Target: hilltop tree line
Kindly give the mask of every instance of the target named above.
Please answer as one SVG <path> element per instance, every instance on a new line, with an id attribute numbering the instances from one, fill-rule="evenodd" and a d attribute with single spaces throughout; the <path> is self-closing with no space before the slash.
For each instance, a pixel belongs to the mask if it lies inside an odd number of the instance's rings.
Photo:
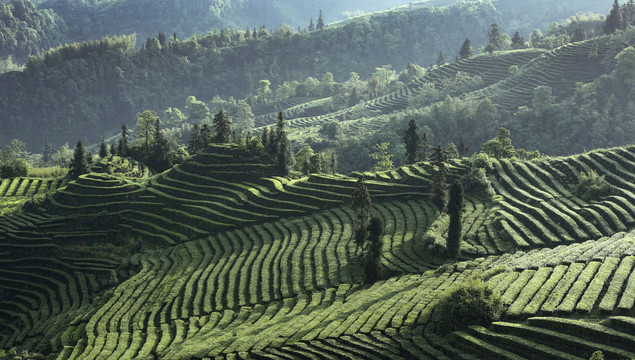
<path id="1" fill-rule="evenodd" d="M 305 34 L 289 31 L 271 34 L 262 28 L 257 39 L 245 38 L 246 30 L 219 31 L 203 36 L 194 36 L 184 40 L 170 36 L 157 36 L 147 41 L 141 49 L 132 51 L 121 48 L 96 49 L 77 44 L 50 51 L 46 55 L 30 58 L 24 73 L 9 73 L 0 75 L 3 86 L 0 90 L 0 116 L 5 124 L 2 141 L 28 136 L 41 145 L 47 136 L 51 142 L 58 144 L 74 139 L 114 132 L 122 122 L 132 121 L 136 114 L 146 109 L 160 110 L 175 106 L 184 93 L 208 100 L 221 93 L 224 97 L 244 98 L 251 93 L 256 93 L 258 80 L 267 79 L 274 88 L 285 82 L 313 77 L 318 78 L 330 71 L 335 79 L 347 79 L 351 71 L 357 71 L 361 77 L 367 77 L 380 65 L 390 63 L 397 68 L 404 68 L 411 59 L 434 62 L 438 49 L 458 47 L 465 37 L 463 31 L 452 25 L 459 17 L 464 28 L 482 29 L 497 16 L 493 10 L 480 4 L 465 4 L 445 9 L 418 9 L 357 18 L 344 24 Z M 223 47 L 223 39 L 237 39 L 235 45 Z M 132 39 L 116 37 L 108 41 L 128 42 Z M 421 24 L 439 24 L 422 31 Z"/>

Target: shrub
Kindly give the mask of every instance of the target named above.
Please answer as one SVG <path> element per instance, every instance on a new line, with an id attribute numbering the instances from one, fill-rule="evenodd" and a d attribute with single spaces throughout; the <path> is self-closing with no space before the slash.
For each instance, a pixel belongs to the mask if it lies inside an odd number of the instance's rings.
<path id="1" fill-rule="evenodd" d="M 603 351 L 598 350 L 594 352 L 591 357 L 590 360 L 604 360 L 604 356 L 602 352 Z"/>
<path id="2" fill-rule="evenodd" d="M 606 182 L 604 175 L 598 175 L 593 169 L 588 173 L 584 172 L 580 173 L 579 182 L 572 191 L 580 198 L 587 201 L 591 200 L 595 200 L 610 194 L 611 190 L 611 185 Z"/>
<path id="3" fill-rule="evenodd" d="M 0 167 L 0 177 L 5 178 L 26 177 L 29 171 L 29 165 L 25 160 L 21 159 L 16 159 L 16 160 L 2 164 Z"/>
<path id="4" fill-rule="evenodd" d="M 500 296 L 494 293 L 481 278 L 473 278 L 449 290 L 444 298 L 442 298 L 434 313 L 433 323 L 438 333 L 445 334 L 472 325 L 477 325 L 488 326 L 494 321 L 498 320 L 505 311 L 507 306 L 503 302 Z"/>

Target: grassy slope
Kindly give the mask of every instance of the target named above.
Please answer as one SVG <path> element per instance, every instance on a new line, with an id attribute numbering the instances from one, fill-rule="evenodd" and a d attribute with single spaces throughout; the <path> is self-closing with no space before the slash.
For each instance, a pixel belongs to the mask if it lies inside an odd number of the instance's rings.
<path id="1" fill-rule="evenodd" d="M 432 168 L 426 162 L 388 172 L 367 175 L 375 212 L 386 224 L 381 260 L 391 278 L 369 286 L 360 284 L 364 277 L 358 250 L 351 242 L 354 213 L 345 205 L 354 185 L 355 177 L 317 175 L 292 181 L 268 176 L 256 158 L 236 148 L 211 146 L 179 167 L 140 183 L 112 175 L 90 174 L 55 192 L 45 213 L 2 217 L 0 304 L 0 347 L 23 345 L 39 351 L 57 353 L 59 359 L 148 357 L 155 350 L 165 359 L 216 357 L 265 358 L 308 356 L 327 358 L 334 356 L 407 358 L 414 357 L 454 358 L 454 352 L 484 354 L 475 344 L 491 343 L 502 350 L 523 355 L 522 348 L 503 336 L 528 333 L 526 341 L 541 343 L 543 352 L 563 351 L 540 328 L 566 334 L 550 320 L 522 320 L 535 315 L 633 316 L 633 235 L 622 232 L 634 228 L 635 148 L 619 148 L 534 163 L 494 161 L 487 174 L 497 194 L 491 201 L 467 192 L 463 226 L 465 239 L 461 263 L 439 267 L 434 243 L 443 244 L 448 221 L 426 202 Z M 490 329 L 474 328 L 448 339 L 439 339 L 427 325 L 442 292 L 480 273 L 510 305 L 505 322 Z M 586 203 L 568 190 L 580 172 L 592 169 L 605 176 L 614 189 L 611 195 Z M 631 350 L 618 341 L 595 339 L 595 345 L 613 355 Z M 141 239 L 153 251 L 128 250 L 135 254 L 129 258 L 120 250 Z M 452 178 L 469 170 L 462 161 L 452 164 Z M 608 327 L 628 333 L 618 320 L 612 320 Z M 433 244 L 422 242 L 424 234 L 433 239 Z M 513 255 L 499 255 L 521 249 Z"/>

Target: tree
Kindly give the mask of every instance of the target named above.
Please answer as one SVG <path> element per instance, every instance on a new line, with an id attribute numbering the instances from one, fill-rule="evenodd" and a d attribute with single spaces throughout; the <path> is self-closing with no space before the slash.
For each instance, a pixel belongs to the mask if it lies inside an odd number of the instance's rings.
<path id="1" fill-rule="evenodd" d="M 259 80 L 258 85 L 257 94 L 257 102 L 261 104 L 265 104 L 269 102 L 273 95 L 273 93 L 271 89 L 270 88 L 270 84 L 271 84 L 269 80 L 263 79 L 265 80 Z"/>
<path id="2" fill-rule="evenodd" d="M 469 152 L 469 147 L 467 146 L 463 135 L 462 135 L 460 140 L 458 148 L 458 152 L 460 157 L 465 157 Z"/>
<path id="3" fill-rule="evenodd" d="M 460 50 L 459 55 L 459 56 L 461 60 L 466 59 L 472 56 L 473 54 L 473 48 L 471 44 L 470 38 L 466 38 Z"/>
<path id="4" fill-rule="evenodd" d="M 186 100 L 185 110 L 187 118 L 190 123 L 202 123 L 209 120 L 210 115 L 210 111 L 208 106 L 203 102 L 198 100 L 193 96 L 189 96 Z"/>
<path id="5" fill-rule="evenodd" d="M 432 178 L 432 189 L 431 193 L 432 199 L 439 207 L 441 211 L 445 208 L 447 197 L 446 193 L 447 191 L 447 187 L 446 180 L 448 171 L 447 168 L 447 160 L 445 152 L 441 145 L 439 144 L 434 148 L 432 157 L 435 167 L 435 171 Z"/>
<path id="6" fill-rule="evenodd" d="M 589 53 L 587 57 L 590 59 L 593 59 L 598 57 L 598 45 L 597 41 L 593 41 L 590 48 Z"/>
<path id="7" fill-rule="evenodd" d="M 200 150 L 199 146 L 200 140 L 200 128 L 198 124 L 194 124 L 190 135 L 190 139 L 188 143 L 188 153 L 193 154 Z"/>
<path id="8" fill-rule="evenodd" d="M 485 143 L 482 147 L 481 151 L 491 157 L 494 157 L 498 159 L 505 158 L 510 158 L 515 156 L 516 152 L 512 144 L 511 140 L 510 131 L 500 126 L 497 136 L 493 139 Z"/>
<path id="9" fill-rule="evenodd" d="M 293 156 L 287 134 L 286 130 L 284 128 L 285 125 L 283 112 L 281 110 L 278 114 L 277 125 L 277 131 L 275 135 L 275 140 L 273 143 L 276 147 L 277 152 L 276 153 L 275 163 L 276 167 L 280 173 L 284 176 L 288 175 L 293 165 Z"/>
<path id="10" fill-rule="evenodd" d="M 89 167 L 86 158 L 85 148 L 81 140 L 77 142 L 74 152 L 73 158 L 70 164 L 69 171 L 68 173 L 71 179 L 76 179 L 81 175 L 89 172 Z"/>
<path id="11" fill-rule="evenodd" d="M 447 251 L 450 258 L 456 260 L 460 252 L 461 236 L 461 214 L 463 207 L 464 193 L 463 186 L 459 181 L 455 181 L 450 188 L 450 191 L 448 205 L 448 214 L 450 218 L 447 241 Z"/>
<path id="12" fill-rule="evenodd" d="M 214 129 L 216 134 L 215 137 L 216 142 L 223 144 L 230 143 L 232 138 L 231 122 L 231 118 L 226 115 L 221 108 L 218 113 L 214 115 L 213 122 Z"/>
<path id="13" fill-rule="evenodd" d="M 100 158 L 103 159 L 107 158 L 109 154 L 108 155 L 108 150 L 107 146 L 103 137 L 102 137 L 100 142 L 99 153 Z"/>
<path id="14" fill-rule="evenodd" d="M 142 142 L 143 150 L 143 154 L 144 160 L 147 160 L 150 150 L 150 145 L 153 140 L 153 136 L 155 132 L 155 125 L 158 118 L 159 120 L 157 113 L 151 110 L 144 110 L 138 117 L 136 126 L 136 130 L 137 138 Z"/>
<path id="15" fill-rule="evenodd" d="M 309 28 L 308 26 L 308 31 L 311 32 L 315 30 L 315 27 L 313 22 L 313 18 L 311 18 L 310 21 Z"/>
<path id="16" fill-rule="evenodd" d="M 324 22 L 322 9 L 319 10 L 319 15 L 316 27 L 317 30 L 320 30 L 324 29 L 325 25 Z"/>
<path id="17" fill-rule="evenodd" d="M 616 31 L 622 28 L 623 18 L 622 20 L 622 15 L 619 4 L 618 5 L 618 0 L 614 0 L 613 6 L 608 15 L 606 19 L 605 26 L 605 34 L 612 34 Z"/>
<path id="18" fill-rule="evenodd" d="M 442 50 L 439 54 L 437 61 L 437 66 L 441 66 L 445 64 L 446 62 L 445 56 Z"/>
<path id="19" fill-rule="evenodd" d="M 422 136 L 422 143 L 421 148 L 422 152 L 421 153 L 421 157 L 422 161 L 427 161 L 429 157 L 428 151 L 430 146 L 428 144 L 428 136 L 427 132 L 424 132 Z"/>
<path id="20" fill-rule="evenodd" d="M 49 143 L 48 138 L 45 138 L 45 143 L 43 149 L 42 155 L 42 160 L 45 164 L 49 163 L 52 159 L 52 156 L 54 152 L 53 146 Z"/>
<path id="21" fill-rule="evenodd" d="M 127 128 L 125 124 L 123 124 L 121 129 L 122 129 L 121 137 L 120 137 L 117 148 L 117 152 L 119 156 L 124 157 L 128 156 L 129 154 L 128 133 Z"/>
<path id="22" fill-rule="evenodd" d="M 512 38 L 512 43 L 511 45 L 512 49 L 522 49 L 526 48 L 524 39 L 521 37 L 518 31 L 517 30 Z"/>
<path id="23" fill-rule="evenodd" d="M 154 129 L 155 131 L 153 138 L 154 139 L 152 147 L 151 155 L 148 164 L 162 171 L 168 169 L 172 164 L 173 157 L 172 152 L 169 145 L 169 140 L 166 138 L 161 129 L 161 120 L 157 117 L 155 121 Z"/>
<path id="24" fill-rule="evenodd" d="M 180 124 L 185 120 L 185 116 L 184 115 L 178 108 L 174 108 L 170 107 L 164 111 L 164 120 L 165 124 L 170 125 L 176 125 Z"/>
<path id="25" fill-rule="evenodd" d="M 384 171 L 392 169 L 393 167 L 392 155 L 388 153 L 388 146 L 391 144 L 387 142 L 383 142 L 383 143 L 375 145 L 376 152 L 369 155 L 372 158 L 377 162 L 371 169 L 372 172 Z"/>
<path id="26" fill-rule="evenodd" d="M 310 172 L 310 162 L 312 158 L 315 154 L 313 149 L 309 146 L 305 146 L 305 147 L 298 151 L 295 156 L 295 161 L 294 169 L 300 172 L 305 175 L 308 175 Z"/>
<path id="27" fill-rule="evenodd" d="M 383 243 L 382 238 L 384 230 L 384 224 L 381 218 L 377 216 L 375 216 L 370 219 L 368 227 L 368 249 L 366 253 L 364 264 L 365 272 L 365 283 L 372 283 L 384 277 L 383 275 L 384 271 L 380 260 Z"/>
<path id="28" fill-rule="evenodd" d="M 497 50 L 501 50 L 502 44 L 501 36 L 496 23 L 491 24 L 491 29 L 488 35 L 488 41 L 486 45 L 485 46 L 485 51 L 491 53 Z"/>
<path id="29" fill-rule="evenodd" d="M 404 141 L 406 149 L 406 157 L 409 164 L 413 164 L 421 160 L 422 146 L 422 139 L 417 130 L 417 126 L 415 120 L 411 119 L 409 122 L 408 128 L 405 133 L 404 137 Z"/>
<path id="30" fill-rule="evenodd" d="M 357 246 L 363 249 L 368 235 L 367 223 L 370 216 L 371 200 L 365 181 L 365 177 L 361 176 L 358 180 L 354 191 L 352 195 L 351 206 L 357 212 L 354 237 L 354 241 Z"/>
<path id="31" fill-rule="evenodd" d="M 578 25 L 578 26 L 574 32 L 572 38 L 571 37 L 571 42 L 577 42 L 581 41 L 586 40 L 587 36 L 585 31 L 583 27 L 580 25 Z"/>

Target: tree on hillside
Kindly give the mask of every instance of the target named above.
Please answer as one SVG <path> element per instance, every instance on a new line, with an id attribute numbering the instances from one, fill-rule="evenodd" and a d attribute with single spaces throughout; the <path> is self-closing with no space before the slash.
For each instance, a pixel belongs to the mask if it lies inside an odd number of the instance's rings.
<path id="1" fill-rule="evenodd" d="M 518 31 L 516 31 L 511 41 L 512 41 L 511 45 L 512 49 L 522 49 L 526 48 L 525 42 L 523 38 L 520 35 Z"/>
<path id="2" fill-rule="evenodd" d="M 148 161 L 149 165 L 161 171 L 169 168 L 172 164 L 174 156 L 173 155 L 169 145 L 169 140 L 162 132 L 160 119 L 157 117 L 155 120 L 153 139 L 152 150 Z"/>
<path id="3" fill-rule="evenodd" d="M 121 136 L 118 142 L 117 149 L 117 154 L 122 157 L 125 157 L 129 155 L 128 133 L 127 127 L 124 123 L 121 128 L 122 129 Z"/>
<path id="4" fill-rule="evenodd" d="M 357 212 L 354 237 L 354 241 L 357 246 L 362 249 L 364 248 L 366 240 L 368 237 L 368 230 L 367 228 L 370 215 L 371 199 L 366 185 L 364 176 L 361 176 L 358 180 L 354 191 L 352 195 L 351 206 Z"/>
<path id="5" fill-rule="evenodd" d="M 195 154 L 199 149 L 200 151 L 199 144 L 200 132 L 200 128 L 198 124 L 194 124 L 191 131 L 187 149 L 190 154 Z"/>
<path id="6" fill-rule="evenodd" d="M 312 19 L 311 17 L 309 27 L 308 26 L 308 31 L 312 32 L 313 30 L 314 32 L 315 28 L 313 21 L 313 17 Z"/>
<path id="7" fill-rule="evenodd" d="M 102 137 L 100 141 L 99 151 L 99 155 L 101 159 L 104 159 L 108 157 L 108 149 L 105 141 L 103 137 Z"/>
<path id="8" fill-rule="evenodd" d="M 463 134 L 460 139 L 459 145 L 457 149 L 460 157 L 465 157 L 469 152 L 469 148 L 466 143 Z"/>
<path id="9" fill-rule="evenodd" d="M 47 164 L 52 160 L 52 156 L 54 152 L 54 148 L 53 147 L 48 140 L 48 138 L 45 138 L 45 142 L 42 153 L 42 161 L 45 163 L 43 164 Z"/>
<path id="10" fill-rule="evenodd" d="M 231 118 L 224 113 L 221 108 L 218 113 L 214 115 L 213 124 L 215 132 L 215 139 L 217 143 L 225 144 L 231 142 L 232 138 L 231 122 Z"/>
<path id="11" fill-rule="evenodd" d="M 319 11 L 319 15 L 316 27 L 317 30 L 321 30 L 324 29 L 325 25 L 323 17 L 323 13 L 321 8 Z"/>
<path id="12" fill-rule="evenodd" d="M 433 202 L 435 202 L 441 211 L 445 208 L 447 200 L 447 186 L 446 181 L 448 172 L 447 165 L 447 158 L 444 150 L 439 143 L 433 150 L 432 160 L 435 167 L 435 171 L 432 178 L 432 188 L 431 195 Z"/>
<path id="13" fill-rule="evenodd" d="M 285 129 L 285 124 L 283 112 L 281 110 L 278 114 L 276 128 L 275 139 L 269 139 L 275 145 L 276 149 L 275 165 L 279 172 L 284 176 L 288 175 L 293 165 L 293 155 L 287 133 Z"/>
<path id="14" fill-rule="evenodd" d="M 491 53 L 497 50 L 501 50 L 502 44 L 501 34 L 500 33 L 498 29 L 498 25 L 494 22 L 491 26 L 491 30 L 488 34 L 488 41 L 486 45 L 485 46 L 485 51 Z"/>
<path id="15" fill-rule="evenodd" d="M 138 117 L 136 128 L 136 136 L 142 143 L 143 155 L 143 159 L 147 161 L 150 151 L 150 144 L 152 143 L 155 130 L 155 125 L 158 118 L 159 120 L 157 113 L 151 110 L 144 110 Z"/>
<path id="16" fill-rule="evenodd" d="M 496 159 L 509 158 L 513 157 L 517 154 L 512 143 L 511 138 L 510 131 L 500 126 L 497 136 L 493 139 L 485 143 L 482 147 L 481 151 L 491 157 L 498 158 Z"/>
<path id="17" fill-rule="evenodd" d="M 472 56 L 473 54 L 473 48 L 471 42 L 469 38 L 466 38 L 460 50 L 459 55 L 459 56 L 461 60 L 466 59 Z"/>
<path id="18" fill-rule="evenodd" d="M 86 157 L 85 148 L 81 140 L 77 142 L 74 152 L 73 158 L 70 164 L 68 173 L 71 179 L 76 179 L 81 175 L 89 172 L 89 167 Z"/>
<path id="19" fill-rule="evenodd" d="M 444 51 L 440 51 L 437 61 L 437 66 L 441 66 L 445 64 L 446 62 L 445 56 L 443 52 Z"/>
<path id="20" fill-rule="evenodd" d="M 415 120 L 411 119 L 409 122 L 408 128 L 405 133 L 403 139 L 405 144 L 406 150 L 406 157 L 409 164 L 413 164 L 421 160 L 422 146 L 422 140 L 420 135 L 417 130 L 417 126 Z"/>
<path id="21" fill-rule="evenodd" d="M 428 144 L 428 136 L 427 132 L 422 133 L 421 152 L 421 160 L 424 161 L 428 161 L 429 157 L 429 151 L 428 151 L 430 147 Z"/>
<path id="22" fill-rule="evenodd" d="M 618 0 L 614 0 L 613 6 L 608 15 L 606 19 L 605 26 L 605 34 L 611 34 L 618 30 L 622 28 L 623 18 L 622 20 L 622 15 L 619 4 L 618 5 Z"/>
<path id="23" fill-rule="evenodd" d="M 587 36 L 585 31 L 583 27 L 580 25 L 579 25 L 574 32 L 572 38 L 571 37 L 571 42 L 577 42 L 586 40 Z"/>
<path id="24" fill-rule="evenodd" d="M 394 165 L 393 166 L 392 155 L 388 151 L 389 142 L 382 142 L 384 143 L 374 145 L 376 151 L 368 155 L 376 161 L 376 163 L 371 169 L 372 172 L 384 171 L 392 169 Z"/>
<path id="25" fill-rule="evenodd" d="M 450 188 L 450 191 L 448 205 L 448 214 L 450 219 L 448 231 L 447 244 L 447 251 L 450 258 L 456 260 L 460 252 L 461 236 L 461 214 L 463 207 L 464 193 L 463 186 L 460 181 L 455 181 Z"/>
<path id="26" fill-rule="evenodd" d="M 368 247 L 364 261 L 365 275 L 365 283 L 372 283 L 383 278 L 384 277 L 384 273 L 382 265 L 380 261 L 381 251 L 383 244 L 382 238 L 384 230 L 384 224 L 381 218 L 377 216 L 375 216 L 370 219 L 368 226 Z"/>

